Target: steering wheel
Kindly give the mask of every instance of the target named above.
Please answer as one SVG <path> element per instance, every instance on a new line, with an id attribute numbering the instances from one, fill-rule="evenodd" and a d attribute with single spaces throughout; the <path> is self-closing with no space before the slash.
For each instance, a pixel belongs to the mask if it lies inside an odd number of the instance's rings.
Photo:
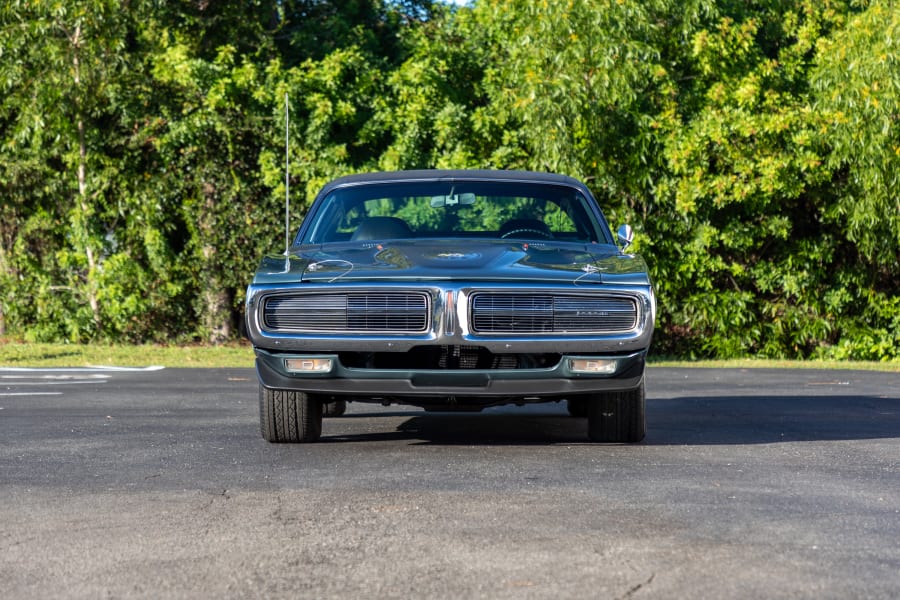
<path id="1" fill-rule="evenodd" d="M 521 228 L 519 229 L 515 229 L 504 234 L 500 236 L 501 239 L 505 239 L 509 237 L 514 236 L 518 237 L 517 234 L 527 233 L 528 234 L 534 234 L 545 239 L 553 239 L 553 235 L 548 232 L 536 229 L 528 228 Z"/>

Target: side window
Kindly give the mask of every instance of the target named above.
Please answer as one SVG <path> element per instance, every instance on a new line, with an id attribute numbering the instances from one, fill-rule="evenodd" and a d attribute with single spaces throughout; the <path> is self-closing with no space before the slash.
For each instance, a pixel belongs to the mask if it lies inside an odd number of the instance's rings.
<path id="1" fill-rule="evenodd" d="M 396 210 L 395 203 L 396 199 L 390 198 L 378 198 L 365 201 L 365 210 L 366 216 L 378 217 L 381 216 L 395 216 Z"/>
<path id="2" fill-rule="evenodd" d="M 359 204 L 346 204 L 343 212 L 337 225 L 334 237 L 334 241 L 348 239 L 357 228 L 359 224 L 365 215 L 361 205 Z"/>
<path id="3" fill-rule="evenodd" d="M 554 234 L 573 234 L 577 233 L 577 228 L 569 213 L 564 210 L 562 206 L 554 202 L 548 202 L 546 205 L 543 220 Z"/>

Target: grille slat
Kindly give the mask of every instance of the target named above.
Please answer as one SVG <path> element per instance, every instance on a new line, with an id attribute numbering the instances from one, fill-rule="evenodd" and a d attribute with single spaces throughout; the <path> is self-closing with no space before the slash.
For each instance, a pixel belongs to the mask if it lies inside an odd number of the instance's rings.
<path id="1" fill-rule="evenodd" d="M 616 296 L 590 296 L 539 294 L 509 294 L 481 293 L 474 296 L 472 302 L 472 328 L 476 333 L 560 334 L 565 333 L 611 333 L 628 331 L 634 328 L 637 322 L 637 306 L 633 299 Z"/>
<path id="2" fill-rule="evenodd" d="M 428 325 L 428 297 L 424 294 L 396 293 L 348 293 L 344 294 L 308 294 L 292 296 L 276 296 L 266 300 L 263 313 L 265 327 L 272 331 L 306 331 L 342 333 L 346 332 L 413 333 L 424 332 Z"/>

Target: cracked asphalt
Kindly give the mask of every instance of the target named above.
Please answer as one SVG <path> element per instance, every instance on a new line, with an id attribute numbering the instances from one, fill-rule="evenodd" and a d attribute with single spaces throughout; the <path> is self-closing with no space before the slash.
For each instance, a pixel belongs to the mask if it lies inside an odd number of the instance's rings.
<path id="1" fill-rule="evenodd" d="M 648 437 L 634 446 L 586 444 L 585 421 L 568 417 L 563 404 L 496 408 L 477 415 L 429 414 L 410 408 L 351 404 L 346 417 L 325 420 L 323 442 L 312 445 L 268 445 L 259 435 L 256 379 L 253 370 L 63 371 L 0 371 L 0 589 L 4 598 L 204 598 L 208 597 L 375 598 L 900 598 L 900 374 L 842 371 L 648 369 Z"/>

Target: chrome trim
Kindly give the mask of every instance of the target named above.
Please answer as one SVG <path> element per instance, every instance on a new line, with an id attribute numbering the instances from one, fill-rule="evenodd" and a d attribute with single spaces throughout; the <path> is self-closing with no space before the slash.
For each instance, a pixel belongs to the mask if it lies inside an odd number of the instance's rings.
<path id="1" fill-rule="evenodd" d="M 596 333 L 506 334 L 485 335 L 471 330 L 468 313 L 471 295 L 482 292 L 545 293 L 565 295 L 588 294 L 584 286 L 576 287 L 556 284 L 490 283 L 482 286 L 474 282 L 444 281 L 440 282 L 390 281 L 375 285 L 342 280 L 338 283 L 259 284 L 248 287 L 246 311 L 247 319 L 247 335 L 254 346 L 279 351 L 322 352 L 363 351 L 404 352 L 421 345 L 479 345 L 495 353 L 598 353 L 609 352 L 620 353 L 644 350 L 650 345 L 656 304 L 650 285 L 596 285 L 596 294 L 606 296 L 620 296 L 633 299 L 638 307 L 635 327 L 626 332 L 600 334 Z M 335 294 L 350 292 L 386 292 L 419 293 L 428 296 L 429 324 L 421 333 L 395 332 L 266 332 L 263 317 L 264 299 L 276 295 L 289 295 L 301 293 Z M 447 305 L 447 291 L 452 291 L 456 306 Z"/>
<path id="2" fill-rule="evenodd" d="M 634 238 L 634 233 L 632 228 L 629 224 L 624 224 L 619 226 L 616 232 L 617 240 L 623 251 L 629 247 L 632 243 Z"/>
<path id="3" fill-rule="evenodd" d="M 446 337 L 454 336 L 456 332 L 456 320 L 454 311 L 455 305 L 456 293 L 452 290 L 447 290 L 444 296 L 444 308 L 443 313 L 445 321 L 444 330 Z"/>

